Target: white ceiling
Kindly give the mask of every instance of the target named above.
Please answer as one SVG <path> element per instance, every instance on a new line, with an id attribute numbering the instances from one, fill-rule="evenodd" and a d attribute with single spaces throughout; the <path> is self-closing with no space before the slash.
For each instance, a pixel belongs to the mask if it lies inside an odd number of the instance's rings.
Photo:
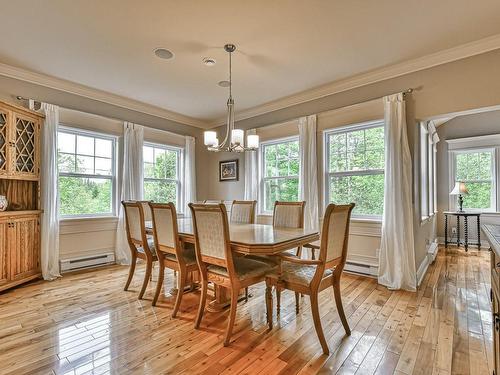
<path id="1" fill-rule="evenodd" d="M 224 115 L 227 90 L 217 86 L 217 82 L 227 78 L 227 56 L 221 47 L 228 42 L 236 43 L 238 50 L 233 60 L 233 77 L 236 111 L 246 109 L 325 84 L 378 68 L 417 58 L 500 33 L 500 1 L 496 0 L 323 0 L 182 1 L 152 0 L 72 0 L 22 1 L 0 0 L 2 12 L 0 48 L 0 62 L 5 64 L 64 79 L 206 121 L 212 121 Z M 160 45 L 175 52 L 175 59 L 167 61 L 156 58 L 151 51 Z M 201 63 L 204 56 L 217 58 L 216 67 L 206 67 Z"/>

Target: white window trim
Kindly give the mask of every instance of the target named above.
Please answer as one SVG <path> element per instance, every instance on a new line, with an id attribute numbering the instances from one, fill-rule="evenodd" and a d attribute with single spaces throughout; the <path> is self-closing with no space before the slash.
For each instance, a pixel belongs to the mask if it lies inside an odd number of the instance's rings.
<path id="1" fill-rule="evenodd" d="M 429 149 L 432 144 L 429 138 L 429 132 L 427 128 L 427 123 L 420 123 L 420 145 L 419 149 L 420 155 L 420 205 L 421 221 L 425 221 L 432 215 L 431 210 L 429 197 L 431 196 L 430 185 L 430 170 Z M 422 142 L 425 140 L 426 142 L 424 151 Z"/>
<path id="2" fill-rule="evenodd" d="M 112 184 L 112 191 L 111 204 L 112 212 L 108 213 L 94 214 L 60 215 L 58 214 L 61 221 L 79 219 L 108 218 L 117 218 L 117 200 L 118 194 L 117 171 L 117 166 L 118 160 L 117 156 L 118 142 L 118 137 L 114 135 L 80 128 L 63 124 L 59 124 L 57 131 L 67 133 L 78 135 L 88 136 L 112 141 L 112 176 L 100 175 L 93 175 L 76 173 L 60 172 L 58 171 L 58 176 L 76 177 L 85 178 L 110 179 Z"/>
<path id="3" fill-rule="evenodd" d="M 264 151 L 266 146 L 288 142 L 295 141 L 299 141 L 299 136 L 297 135 L 268 140 L 260 143 L 258 162 L 259 176 L 259 185 L 258 214 L 262 216 L 272 216 L 273 211 L 265 211 L 265 180 L 288 179 L 295 178 L 295 176 L 266 177 L 264 177 L 265 173 L 264 168 L 265 167 L 264 162 Z M 297 180 L 299 179 L 299 175 L 296 176 Z M 299 160 L 300 158 L 300 149 L 299 151 Z"/>
<path id="4" fill-rule="evenodd" d="M 182 166 L 184 162 L 183 157 L 183 149 L 182 147 L 165 144 L 144 141 L 143 146 L 146 147 L 152 147 L 165 150 L 177 152 L 177 179 L 167 178 L 151 178 L 143 177 L 143 184 L 147 181 L 158 181 L 173 182 L 177 185 L 176 210 L 178 215 L 183 215 L 182 193 L 181 195 L 183 185 L 182 187 L 183 176 L 182 172 L 184 168 Z M 143 159 L 143 174 L 144 172 L 144 161 Z"/>
<path id="5" fill-rule="evenodd" d="M 479 147 L 474 147 L 474 143 L 470 141 L 475 137 L 471 137 L 466 144 L 468 147 L 463 148 L 453 147 L 449 150 L 448 164 L 449 168 L 449 178 L 448 193 L 452 190 L 455 185 L 456 169 L 456 155 L 466 153 L 483 152 L 487 151 L 493 153 L 492 167 L 492 188 L 493 192 L 492 199 L 493 197 L 492 207 L 489 209 L 468 209 L 464 208 L 464 211 L 470 210 L 475 211 L 479 211 L 483 213 L 498 213 L 500 210 L 499 206 L 500 200 L 500 195 L 498 187 L 500 186 L 500 175 L 499 171 L 500 167 L 500 146 L 483 146 L 484 137 L 477 137 L 482 139 L 477 143 Z M 449 194 L 449 210 L 458 210 L 456 197 Z M 455 145 L 460 143 L 454 143 Z"/>
<path id="6" fill-rule="evenodd" d="M 384 119 L 370 121 L 333 128 L 323 130 L 323 195 L 324 199 L 323 201 L 324 205 L 323 210 L 324 211 L 330 202 L 329 182 L 332 175 L 340 176 L 359 175 L 366 175 L 385 174 L 385 169 L 372 170 L 368 171 L 346 172 L 329 172 L 329 135 L 337 133 L 343 133 L 353 131 L 385 126 Z M 361 215 L 351 214 L 352 221 L 382 222 L 382 215 Z"/>

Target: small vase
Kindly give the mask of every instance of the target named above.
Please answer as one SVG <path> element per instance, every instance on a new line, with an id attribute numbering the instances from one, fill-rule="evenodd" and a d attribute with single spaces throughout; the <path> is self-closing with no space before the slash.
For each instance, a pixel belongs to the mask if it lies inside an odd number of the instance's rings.
<path id="1" fill-rule="evenodd" d="M 8 202 L 5 196 L 4 195 L 0 195 L 0 212 L 7 210 Z"/>

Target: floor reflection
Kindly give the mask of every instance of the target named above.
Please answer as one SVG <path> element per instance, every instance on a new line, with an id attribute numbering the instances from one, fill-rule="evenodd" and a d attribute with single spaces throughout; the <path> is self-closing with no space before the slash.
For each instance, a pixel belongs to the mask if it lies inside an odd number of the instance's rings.
<path id="1" fill-rule="evenodd" d="M 110 372 L 111 349 L 110 348 L 111 341 L 110 336 L 110 315 L 109 312 L 87 320 L 83 320 L 73 325 L 58 330 L 58 355 L 63 363 L 57 373 L 60 374 L 76 375 L 85 374 L 105 374 Z"/>

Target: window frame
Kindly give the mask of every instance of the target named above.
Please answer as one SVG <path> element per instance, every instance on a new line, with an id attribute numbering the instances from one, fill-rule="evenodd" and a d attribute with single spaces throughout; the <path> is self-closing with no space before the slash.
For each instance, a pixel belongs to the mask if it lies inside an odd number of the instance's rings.
<path id="1" fill-rule="evenodd" d="M 183 211 L 182 196 L 181 192 L 182 188 L 181 164 L 183 164 L 183 149 L 182 147 L 165 144 L 144 141 L 143 147 L 151 147 L 168 151 L 172 151 L 176 152 L 177 156 L 177 162 L 176 173 L 177 179 L 167 178 L 157 178 L 145 177 L 145 170 L 144 166 L 146 162 L 145 162 L 143 156 L 143 191 L 144 189 L 144 184 L 146 181 L 155 182 L 175 182 L 177 186 L 176 199 L 175 205 L 176 209 L 178 215 L 182 215 L 185 213 Z"/>
<path id="2" fill-rule="evenodd" d="M 105 175 L 87 174 L 72 172 L 59 172 L 59 163 L 57 166 L 58 180 L 60 176 L 78 178 L 103 179 L 107 179 L 111 181 L 111 212 L 107 213 L 103 213 L 91 214 L 87 213 L 83 214 L 65 215 L 61 215 L 58 208 L 58 217 L 63 220 L 68 219 L 100 218 L 109 217 L 117 217 L 117 204 L 118 190 L 117 165 L 118 161 L 117 152 L 118 136 L 101 132 L 74 127 L 63 124 L 59 124 L 57 131 L 59 137 L 59 133 L 63 133 L 72 134 L 76 136 L 80 135 L 104 140 L 108 140 L 112 142 L 112 156 L 111 160 L 112 170 L 112 175 Z M 95 158 L 95 142 L 94 144 L 94 160 Z M 76 149 L 75 150 L 75 155 L 78 155 Z M 59 181 L 58 183 L 58 191 L 59 189 Z"/>
<path id="3" fill-rule="evenodd" d="M 265 193 L 265 185 L 266 181 L 274 180 L 287 179 L 296 179 L 299 183 L 300 173 L 300 143 L 298 135 L 284 137 L 260 142 L 259 153 L 259 198 L 258 211 L 260 215 L 267 215 L 269 216 L 273 214 L 273 211 L 265 210 L 265 202 L 266 198 Z M 299 173 L 295 176 L 285 176 L 269 177 L 265 177 L 265 147 L 285 143 L 294 142 L 294 141 L 298 142 L 299 148 L 299 154 L 298 158 L 299 164 Z M 297 201 L 300 199 L 297 197 Z"/>
<path id="4" fill-rule="evenodd" d="M 385 122 L 382 118 L 378 120 L 369 121 L 333 128 L 327 129 L 323 131 L 323 183 L 324 210 L 330 203 L 330 181 L 331 177 L 338 177 L 368 175 L 374 175 L 385 174 L 385 169 L 362 170 L 358 171 L 330 172 L 329 168 L 330 164 L 330 135 L 337 134 L 346 133 L 373 128 L 380 127 L 384 128 L 385 133 Z M 352 213 L 351 217 L 352 219 L 381 222 L 383 214 L 381 215 L 365 215 Z M 384 155 L 386 146 L 384 137 Z"/>
<path id="5" fill-rule="evenodd" d="M 498 184 L 499 175 L 498 170 L 499 166 L 498 162 L 499 154 L 499 147 L 491 146 L 479 146 L 475 147 L 468 147 L 456 148 L 449 151 L 449 164 L 450 168 L 449 181 L 449 192 L 455 186 L 456 178 L 456 173 L 457 155 L 462 154 L 486 152 L 491 153 L 492 160 L 491 169 L 491 180 L 475 180 L 472 182 L 487 182 L 491 181 L 492 185 L 491 203 L 490 208 L 485 209 L 483 208 L 464 208 L 464 212 L 471 211 L 478 211 L 484 213 L 494 213 L 499 211 Z M 449 207 L 454 210 L 458 209 L 456 197 L 449 195 Z"/>

